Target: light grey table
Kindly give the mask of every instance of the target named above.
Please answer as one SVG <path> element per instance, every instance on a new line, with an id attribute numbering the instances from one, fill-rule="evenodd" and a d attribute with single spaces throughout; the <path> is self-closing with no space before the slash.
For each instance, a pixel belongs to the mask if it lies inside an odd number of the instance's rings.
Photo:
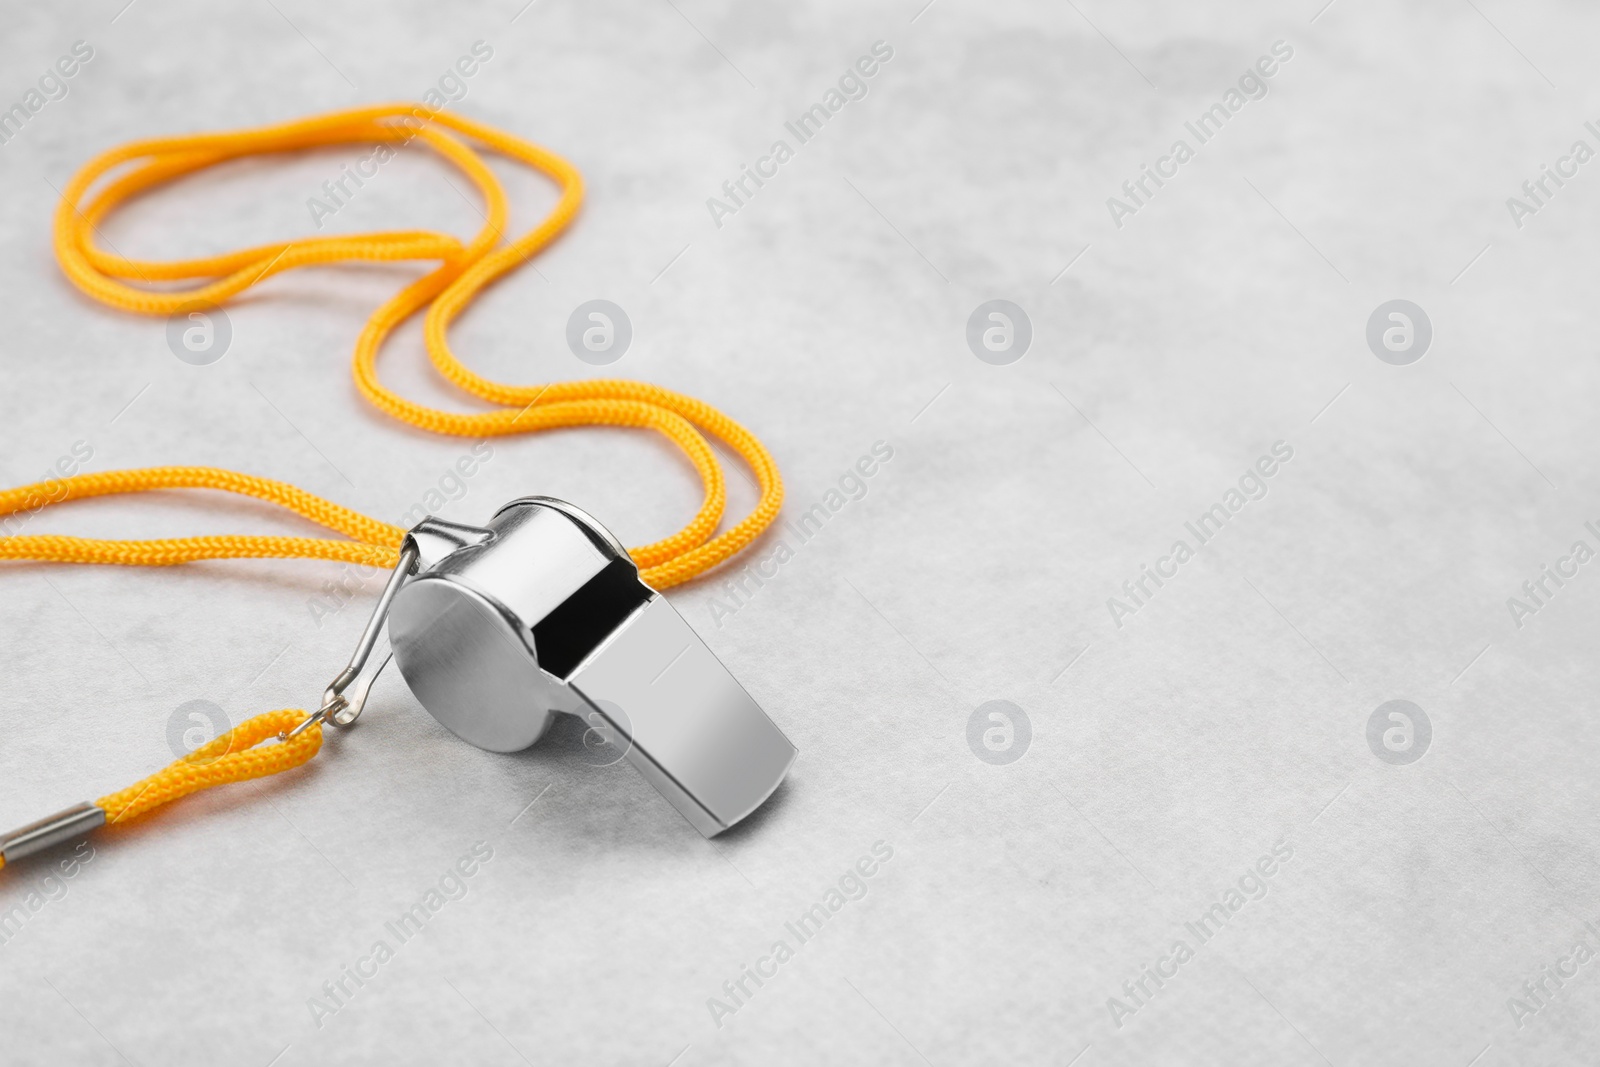
<path id="1" fill-rule="evenodd" d="M 55 269 L 49 236 L 57 189 L 91 155 L 131 138 L 249 125 L 445 87 L 459 110 L 547 144 L 583 169 L 591 195 L 571 233 L 472 307 L 451 338 L 480 373 L 523 383 L 615 374 L 658 382 L 722 406 L 773 447 L 788 481 L 788 523 L 820 505 L 828 518 L 806 541 L 785 527 L 748 558 L 784 557 L 761 586 L 728 573 L 674 591 L 671 598 L 802 752 L 783 791 L 745 827 L 707 842 L 627 767 L 593 768 L 571 728 L 520 756 L 491 756 L 456 741 L 387 676 L 361 724 L 302 772 L 206 794 L 93 844 L 65 878 L 46 862 L 0 872 L 0 1059 L 9 1064 L 645 1063 L 1530 1064 L 1593 1062 L 1600 1021 L 1596 624 L 1600 538 L 1594 298 L 1600 162 L 1592 57 L 1600 15 L 1574 4 L 961 3 L 310 4 L 100 0 L 72 11 L 0 3 L 0 105 L 28 111 L 0 146 L 1 478 L 21 485 L 68 457 L 84 471 L 191 462 L 271 475 L 392 521 L 443 496 L 443 516 L 469 522 L 528 492 L 572 499 L 635 545 L 677 529 L 699 499 L 693 470 L 649 434 L 591 429 L 500 441 L 465 480 L 449 473 L 473 443 L 416 433 L 365 406 L 349 380 L 348 353 L 366 315 L 420 267 L 337 268 L 283 275 L 230 306 L 227 354 L 206 367 L 174 359 L 163 323 L 91 304 Z M 313 701 L 348 654 L 376 585 L 338 612 L 319 611 L 338 566 L 275 560 L 156 570 L 5 565 L 0 827 L 135 781 L 214 724 Z M 172 258 L 298 234 L 401 226 L 471 232 L 478 202 L 459 176 L 415 152 L 387 165 L 327 218 L 309 203 L 366 152 L 357 147 L 223 167 L 142 200 L 104 226 L 105 242 L 129 255 Z M 134 536 L 310 530 L 263 507 L 195 494 L 77 504 L 5 528 Z M 593 298 L 625 309 L 634 338 L 609 368 L 580 363 L 563 340 L 569 315 Z M 426 403 L 470 408 L 428 368 L 415 324 L 385 349 L 384 380 Z M 504 167 L 520 228 L 553 202 L 545 182 Z M 59 83 L 45 76 L 81 40 L 93 55 Z M 428 921 L 402 939 L 392 924 L 421 902 Z M 750 506 L 751 485 L 731 473 L 730 515 Z M 846 77 L 881 42 L 871 78 Z"/>

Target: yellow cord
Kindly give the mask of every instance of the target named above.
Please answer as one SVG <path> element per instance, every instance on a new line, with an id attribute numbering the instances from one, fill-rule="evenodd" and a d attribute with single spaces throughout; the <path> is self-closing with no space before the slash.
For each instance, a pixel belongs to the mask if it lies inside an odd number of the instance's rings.
<path id="1" fill-rule="evenodd" d="M 304 764 L 319 752 L 323 739 L 321 723 L 314 723 L 280 743 L 261 746 L 261 742 L 290 732 L 309 717 L 302 709 L 285 709 L 255 716 L 199 747 L 162 770 L 126 788 L 98 799 L 94 804 L 105 812 L 107 825 L 115 825 L 140 816 L 180 798 L 214 786 L 275 774 Z M 0 869 L 6 865 L 5 855 L 0 852 Z"/>
<path id="2" fill-rule="evenodd" d="M 96 800 L 96 805 L 104 810 L 110 825 L 133 819 L 169 802 L 216 785 L 267 776 L 302 765 L 319 751 L 322 741 L 321 725 L 315 722 L 300 734 L 280 743 L 255 747 L 261 742 L 292 730 L 308 717 L 302 709 L 285 709 L 255 716 L 187 754 L 164 769 L 124 789 Z"/>
<path id="3" fill-rule="evenodd" d="M 652 384 L 626 380 L 589 380 L 540 385 L 508 385 L 485 379 L 460 362 L 449 346 L 448 327 L 486 286 L 548 246 L 574 219 L 584 194 L 581 176 L 566 160 L 523 139 L 455 114 L 404 103 L 344 110 L 261 128 L 140 140 L 114 148 L 89 161 L 67 184 L 54 219 L 54 249 L 63 271 L 82 291 L 105 304 L 140 314 L 165 317 L 204 304 L 217 305 L 282 271 L 345 261 L 438 260 L 440 266 L 402 289 L 371 315 L 354 346 L 353 373 L 359 390 L 371 404 L 400 421 L 440 434 L 480 437 L 585 425 L 650 428 L 681 448 L 703 480 L 704 502 L 690 523 L 671 537 L 630 550 L 645 582 L 659 589 L 679 584 L 725 561 L 751 543 L 776 519 L 784 493 L 775 461 L 754 434 L 706 403 Z M 483 194 L 485 224 L 469 242 L 434 231 L 395 231 L 299 238 L 202 258 L 172 261 L 128 259 L 97 248 L 92 237 L 116 206 L 164 182 L 236 158 L 347 143 L 405 145 L 419 140 L 463 172 Z M 0 538 L 0 559 L 165 566 L 206 558 L 305 557 L 393 567 L 405 532 L 280 482 L 214 468 L 173 466 L 86 474 L 0 492 L 0 517 L 84 497 L 177 488 L 223 490 L 274 502 L 350 540 L 235 535 L 139 541 L 36 535 Z M 283 744 L 253 747 L 306 719 L 305 711 L 294 709 L 258 715 L 140 783 L 98 801 L 112 823 L 131 819 L 198 789 L 287 770 L 312 758 L 322 743 L 318 724 Z M 380 383 L 375 364 L 384 341 L 395 328 L 426 306 L 422 332 L 432 364 L 453 385 L 495 406 L 493 411 L 459 413 L 428 408 L 401 397 Z M 509 205 L 502 185 L 470 142 L 520 162 L 554 180 L 560 200 L 539 225 L 514 240 L 505 237 Z M 760 487 L 759 501 L 748 515 L 718 535 L 726 498 L 722 469 L 703 433 L 719 438 L 749 464 Z M 197 287 L 176 290 L 131 286 L 124 279 L 155 283 L 202 279 Z M 130 163 L 130 168 L 88 196 L 101 177 Z"/>
<path id="4" fill-rule="evenodd" d="M 477 437 L 595 424 L 656 429 L 677 444 L 695 466 L 704 484 L 705 502 L 687 527 L 670 537 L 630 551 L 645 581 L 658 589 L 679 584 L 727 560 L 757 538 L 777 517 L 783 493 L 776 462 L 753 434 L 708 404 L 652 384 L 616 379 L 512 386 L 484 379 L 461 363 L 448 345 L 447 328 L 484 287 L 546 247 L 573 220 L 582 198 L 582 178 L 567 161 L 525 140 L 449 112 L 435 112 L 420 124 L 413 105 L 391 104 L 348 110 L 252 130 L 151 139 L 114 148 L 87 163 L 67 184 L 55 218 L 55 251 L 64 271 L 84 292 L 112 306 L 147 315 L 167 316 L 199 303 L 217 304 L 283 270 L 350 260 L 438 259 L 441 266 L 407 286 L 372 314 L 355 345 L 353 368 L 359 390 L 378 409 L 414 426 L 441 434 Z M 298 239 L 202 258 L 167 262 L 130 259 L 107 253 L 93 244 L 94 231 L 116 206 L 153 186 L 230 159 L 348 142 L 404 144 L 419 139 L 463 171 L 485 197 L 486 223 L 469 243 L 432 231 L 395 231 Z M 220 537 L 151 543 L 17 537 L 4 558 L 117 563 L 177 562 L 192 559 L 286 554 L 350 560 L 351 547 L 317 548 L 294 539 Z M 376 373 L 377 355 L 389 332 L 425 306 L 424 338 L 431 361 L 444 378 L 499 409 L 471 414 L 438 410 L 411 402 L 383 386 Z M 472 147 L 438 127 L 447 127 L 551 177 L 561 189 L 558 203 L 538 226 L 513 241 L 504 238 L 509 206 L 501 183 Z M 721 467 L 701 430 L 721 439 L 748 462 L 760 486 L 760 499 L 749 515 L 716 537 L 726 501 Z M 163 479 L 191 476 L 193 486 L 250 492 L 269 482 L 198 468 L 162 468 L 97 476 L 123 479 L 119 487 L 97 492 L 131 492 L 167 486 Z M 374 523 L 357 536 L 387 554 L 358 558 L 393 562 L 400 538 L 398 528 Z M 135 287 L 118 278 L 155 282 L 209 278 L 207 284 L 177 292 Z M 91 187 L 110 171 L 137 161 L 137 165 L 84 201 Z M 334 505 L 300 493 L 302 504 L 343 512 Z M 212 484 L 217 477 L 244 479 L 238 486 Z"/>

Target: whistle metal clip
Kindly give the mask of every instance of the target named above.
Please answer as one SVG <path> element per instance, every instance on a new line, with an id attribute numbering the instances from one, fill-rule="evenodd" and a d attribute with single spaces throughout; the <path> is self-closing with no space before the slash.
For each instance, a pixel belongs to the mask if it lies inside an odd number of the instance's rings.
<path id="1" fill-rule="evenodd" d="M 342 728 L 351 726 L 359 718 L 373 683 L 392 657 L 392 651 L 386 651 L 374 661 L 371 654 L 382 635 L 383 625 L 397 593 L 408 577 L 415 572 L 418 559 L 418 549 L 408 541 L 403 547 L 396 568 L 389 578 L 348 665 L 329 685 L 325 691 L 322 705 L 305 720 L 286 733 L 279 735 L 279 741 L 285 741 L 301 733 L 315 723 L 328 722 Z M 365 670 L 370 661 L 373 665 L 370 671 Z"/>
<path id="2" fill-rule="evenodd" d="M 413 694 L 441 724 L 476 746 L 495 752 L 518 752 L 540 739 L 557 712 L 577 715 L 625 750 L 625 757 L 703 836 L 714 836 L 752 813 L 777 789 L 798 752 L 662 595 L 645 585 L 622 545 L 593 518 L 570 504 L 544 496 L 512 501 L 481 528 L 428 518 L 408 532 L 399 561 L 347 669 L 330 686 L 316 717 L 346 726 L 358 716 L 373 681 L 392 655 Z M 386 620 L 393 652 L 372 656 Z"/>

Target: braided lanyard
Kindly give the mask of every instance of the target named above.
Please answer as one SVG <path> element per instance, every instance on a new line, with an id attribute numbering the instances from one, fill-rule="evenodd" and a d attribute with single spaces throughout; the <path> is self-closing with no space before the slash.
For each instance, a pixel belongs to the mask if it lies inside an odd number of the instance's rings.
<path id="1" fill-rule="evenodd" d="M 460 363 L 448 344 L 447 328 L 486 286 L 542 250 L 570 224 L 582 200 L 582 178 L 567 161 L 523 139 L 455 114 L 407 104 L 387 104 L 341 111 L 267 127 L 136 141 L 107 151 L 84 166 L 67 185 L 54 219 L 54 250 L 65 274 L 85 293 L 115 308 L 162 317 L 203 305 L 216 305 L 282 271 L 343 261 L 439 260 L 440 266 L 404 288 L 373 312 L 355 345 L 352 373 L 365 399 L 398 420 L 438 434 L 485 437 L 585 425 L 646 427 L 664 434 L 685 453 L 701 476 L 705 501 L 688 525 L 668 538 L 629 551 L 643 581 L 659 589 L 682 583 L 733 557 L 775 520 L 784 494 L 775 461 L 756 437 L 707 403 L 651 384 L 615 379 L 513 386 L 487 380 Z M 97 227 L 120 203 L 166 181 L 236 158 L 347 143 L 405 145 L 420 139 L 475 183 L 485 200 L 485 224 L 469 243 L 433 231 L 392 231 L 296 239 L 203 258 L 165 262 L 128 259 L 102 251 L 91 239 Z M 48 535 L 0 538 L 0 559 L 160 566 L 204 559 L 300 557 L 395 568 L 406 532 L 281 482 L 213 468 L 176 466 L 102 472 L 0 491 L 0 517 L 85 497 L 179 488 L 222 490 L 270 501 L 349 539 L 235 535 L 148 540 L 107 540 Z M 202 788 L 279 773 L 309 761 L 321 747 L 324 707 L 315 714 L 289 708 L 250 718 L 140 783 L 0 837 L 0 866 L 106 823 L 124 822 Z M 425 306 L 424 339 L 433 367 L 462 390 L 497 406 L 495 410 L 467 415 L 412 403 L 380 384 L 376 359 L 387 335 Z M 561 198 L 541 223 L 514 241 L 504 237 L 509 205 L 502 185 L 478 153 L 485 148 L 528 165 L 557 183 Z M 721 439 L 750 465 L 761 489 L 752 513 L 717 535 L 725 505 L 725 478 L 704 433 Z M 197 288 L 174 292 L 134 287 L 128 278 L 149 282 L 205 279 Z M 99 178 L 130 163 L 135 165 L 84 200 Z"/>

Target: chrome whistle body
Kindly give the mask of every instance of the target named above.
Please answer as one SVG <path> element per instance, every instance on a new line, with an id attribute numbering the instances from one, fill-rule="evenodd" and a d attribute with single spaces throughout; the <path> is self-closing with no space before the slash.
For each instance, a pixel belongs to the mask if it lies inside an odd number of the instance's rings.
<path id="1" fill-rule="evenodd" d="M 645 585 L 623 547 L 599 523 L 576 507 L 553 498 L 531 497 L 511 502 L 480 528 L 428 518 L 407 533 L 401 568 L 386 614 L 393 657 L 409 688 L 430 714 L 465 741 L 494 752 L 514 752 L 534 744 L 559 713 L 578 715 L 624 752 L 625 758 L 707 838 L 729 828 L 758 808 L 777 789 L 798 752 L 662 595 Z M 362 700 L 382 662 L 355 688 Z"/>

